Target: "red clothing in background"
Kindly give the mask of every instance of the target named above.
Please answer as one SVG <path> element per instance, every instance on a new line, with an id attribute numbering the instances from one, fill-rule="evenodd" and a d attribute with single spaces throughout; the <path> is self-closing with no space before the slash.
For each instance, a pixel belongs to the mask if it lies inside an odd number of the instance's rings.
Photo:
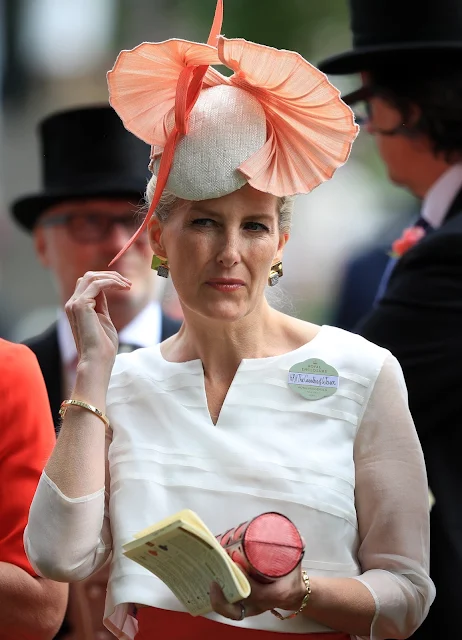
<path id="1" fill-rule="evenodd" d="M 255 629 L 242 628 L 210 620 L 201 616 L 195 617 L 183 612 L 171 611 L 148 607 L 143 607 L 137 610 L 137 617 L 139 624 L 139 631 L 134 640 L 150 640 L 156 637 L 166 640 L 295 640 L 302 637 L 308 640 L 349 640 L 351 635 L 340 633 L 317 633 L 297 634 L 272 632 Z"/>
<path id="2" fill-rule="evenodd" d="M 27 522 L 29 509 L 42 471 L 51 453 L 56 441 L 47 393 L 39 366 L 34 354 L 25 346 L 11 343 L 0 339 L 0 561 L 13 564 L 33 575 L 35 574 L 26 557 L 23 544 L 23 534 Z"/>

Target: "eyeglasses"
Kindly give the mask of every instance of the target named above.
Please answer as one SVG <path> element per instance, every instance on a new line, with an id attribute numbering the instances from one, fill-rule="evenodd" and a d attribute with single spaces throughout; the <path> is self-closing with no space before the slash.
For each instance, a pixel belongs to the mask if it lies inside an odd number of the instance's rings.
<path id="1" fill-rule="evenodd" d="M 405 123 L 401 123 L 388 129 L 384 129 L 371 124 L 372 116 L 373 116 L 371 106 L 369 100 L 375 96 L 380 96 L 380 91 L 372 85 L 366 85 L 344 97 L 344 101 L 352 108 L 357 124 L 363 127 L 367 126 L 370 134 L 378 134 L 388 136 L 392 136 L 403 133 L 403 127 L 407 127 Z"/>
<path id="2" fill-rule="evenodd" d="M 70 236 L 77 242 L 84 244 L 98 243 L 109 237 L 112 232 L 115 225 L 122 225 L 130 237 L 137 231 L 140 225 L 137 214 L 130 214 L 115 216 L 109 214 L 88 212 L 86 213 L 67 213 L 48 218 L 40 221 L 39 225 L 43 227 L 50 227 L 60 225 L 65 225 Z M 147 234 L 145 233 L 140 236 L 139 241 L 143 242 L 147 242 Z"/>

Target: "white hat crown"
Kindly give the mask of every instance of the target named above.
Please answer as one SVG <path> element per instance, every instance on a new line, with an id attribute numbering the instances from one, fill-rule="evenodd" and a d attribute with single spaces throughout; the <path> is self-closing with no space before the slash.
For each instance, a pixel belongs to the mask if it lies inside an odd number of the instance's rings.
<path id="1" fill-rule="evenodd" d="M 264 146 L 267 136 L 266 115 L 259 101 L 247 91 L 233 86 L 219 85 L 202 91 L 190 114 L 188 133 L 178 143 L 166 186 L 167 190 L 179 198 L 191 200 L 204 200 L 224 196 L 242 187 L 248 181 L 237 168 Z M 153 163 L 153 172 L 157 175 L 160 162 L 159 156 Z M 173 128 L 174 117 L 172 113 L 171 122 Z"/>

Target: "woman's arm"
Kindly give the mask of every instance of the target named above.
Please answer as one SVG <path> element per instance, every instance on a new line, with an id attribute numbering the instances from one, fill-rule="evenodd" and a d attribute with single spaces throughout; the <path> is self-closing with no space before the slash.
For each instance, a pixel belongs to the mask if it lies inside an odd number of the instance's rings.
<path id="1" fill-rule="evenodd" d="M 377 379 L 358 431 L 354 449 L 356 476 L 355 494 L 360 540 L 358 554 L 363 574 L 355 578 L 310 577 L 312 593 L 302 614 L 332 629 L 365 639 L 378 640 L 408 638 L 424 620 L 435 594 L 434 586 L 428 575 L 429 555 L 429 501 L 423 455 L 407 405 L 407 395 L 401 370 L 395 358 L 388 356 Z M 300 606 L 306 591 L 299 568 L 292 574 L 267 586 L 252 582 L 252 596 L 244 602 L 247 616 L 258 614 L 273 608 L 296 611 Z M 239 619 L 241 612 L 240 605 L 229 605 L 220 590 L 214 587 L 211 594 L 215 611 L 230 618 Z"/>
<path id="2" fill-rule="evenodd" d="M 10 640 L 14 638 L 25 640 L 51 640 L 58 631 L 63 619 L 68 599 L 68 586 L 57 582 L 31 575 L 19 566 L 5 562 L 0 561 L 0 640 Z"/>
<path id="3" fill-rule="evenodd" d="M 307 604 L 300 615 L 306 616 L 327 627 L 356 636 L 368 635 L 375 612 L 375 602 L 369 590 L 361 583 L 351 578 L 334 578 L 310 577 L 311 594 Z M 251 587 L 251 596 L 242 602 L 245 610 L 245 617 L 258 615 L 272 609 L 280 609 L 286 612 L 298 611 L 307 592 L 299 566 L 292 574 L 268 584 L 258 583 L 248 576 Z M 241 603 L 235 604 L 228 603 L 221 589 L 216 584 L 212 584 L 210 593 L 213 609 L 219 614 L 232 619 L 241 620 Z"/>
<path id="4" fill-rule="evenodd" d="M 105 478 L 108 474 L 107 463 L 107 451 L 110 435 L 104 424 L 95 414 L 82 408 L 74 406 L 67 409 L 56 446 L 40 481 L 31 509 L 25 536 L 25 545 L 30 561 L 44 576 L 63 581 L 81 580 L 89 575 L 104 563 L 111 550 L 111 540 L 108 514 L 104 507 Z M 110 289 L 128 289 L 127 281 L 115 272 L 86 273 L 79 281 L 74 294 L 66 307 L 79 355 L 76 382 L 72 397 L 94 406 L 106 413 L 106 395 L 113 363 L 117 349 L 117 334 L 109 316 L 104 291 Z"/>
<path id="5" fill-rule="evenodd" d="M 368 403 L 356 437 L 354 452 L 356 474 L 355 498 L 361 544 L 357 553 L 363 572 L 357 579 L 312 577 L 312 594 L 304 614 L 332 628 L 366 638 L 382 639 L 389 638 L 397 639 L 408 638 L 422 623 L 434 598 L 435 590 L 429 575 L 429 501 L 424 459 L 407 403 L 407 393 L 401 369 L 396 359 L 391 355 L 386 358 Z"/>
<path id="6" fill-rule="evenodd" d="M 418 628 L 425 618 L 435 595 L 435 588 L 429 576 L 429 501 L 427 479 L 422 451 L 407 403 L 407 392 L 400 366 L 394 356 L 388 356 L 377 381 L 357 435 L 355 446 L 356 488 L 356 505 L 361 543 L 357 554 L 364 573 L 356 579 L 368 588 L 376 603 L 376 613 L 369 638 L 407 638 Z"/>
<path id="7" fill-rule="evenodd" d="M 28 524 L 25 531 L 24 542 L 27 555 L 33 567 L 40 575 L 62 582 L 71 582 L 83 580 L 103 566 L 110 554 L 112 547 L 112 539 L 108 509 L 109 499 L 109 479 L 107 457 L 107 451 L 111 441 L 111 431 L 107 430 L 105 438 L 106 462 L 106 491 L 102 488 L 93 493 L 72 498 L 64 494 L 45 472 L 43 473 L 30 509 Z M 90 460 L 94 453 L 89 449 L 87 463 L 90 467 Z M 99 468 L 98 460 L 94 460 L 94 467 Z M 102 422 L 100 428 L 105 431 Z"/>

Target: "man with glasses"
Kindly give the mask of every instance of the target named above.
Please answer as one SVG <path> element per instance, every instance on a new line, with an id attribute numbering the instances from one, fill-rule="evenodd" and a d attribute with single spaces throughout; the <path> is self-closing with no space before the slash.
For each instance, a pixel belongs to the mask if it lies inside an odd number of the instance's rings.
<path id="1" fill-rule="evenodd" d="M 395 246 L 397 254 L 389 263 L 372 311 L 359 327 L 360 333 L 370 340 L 391 350 L 402 365 L 409 393 L 410 406 L 425 455 L 429 481 L 435 500 L 430 516 L 431 526 L 430 574 L 436 584 L 436 599 L 427 619 L 413 637 L 421 639 L 454 638 L 461 636 L 458 614 L 462 608 L 462 590 L 458 581 L 462 571 L 462 467 L 460 463 L 460 429 L 462 410 L 462 396 L 460 392 L 462 351 L 462 5 L 460 0 L 440 0 L 435 4 L 418 2 L 404 3 L 400 0 L 350 0 L 354 49 L 321 62 L 320 69 L 329 74 L 361 73 L 363 87 L 344 98 L 356 110 L 362 102 L 363 126 L 373 136 L 391 181 L 406 188 L 422 201 L 420 214 L 413 226 Z M 391 557 L 400 553 L 391 540 L 385 543 L 383 552 Z M 408 542 L 419 547 L 419 539 Z"/>
<path id="2" fill-rule="evenodd" d="M 67 110 L 47 117 L 40 125 L 44 187 L 40 193 L 20 198 L 12 204 L 13 217 L 24 228 L 32 233 L 38 258 L 52 273 L 62 307 L 72 295 L 78 278 L 88 271 L 106 270 L 109 263 L 130 238 L 139 225 L 138 214 L 148 177 L 149 147 L 126 130 L 111 107 L 102 106 Z M 133 283 L 129 292 L 108 292 L 107 300 L 111 318 L 119 335 L 119 352 L 157 344 L 177 331 L 180 323 L 163 314 L 159 302 L 159 279 L 151 268 L 152 251 L 145 233 L 113 267 Z M 43 334 L 27 342 L 29 347 L 35 352 L 45 379 L 56 430 L 60 427 L 58 412 L 61 401 L 69 395 L 74 383 L 77 354 L 70 326 L 62 309 L 55 324 Z M 104 570 L 84 583 L 71 586 L 69 611 L 66 621 L 73 640 L 112 637 L 102 623 L 107 575 Z M 64 628 L 60 637 L 66 637 Z"/>

